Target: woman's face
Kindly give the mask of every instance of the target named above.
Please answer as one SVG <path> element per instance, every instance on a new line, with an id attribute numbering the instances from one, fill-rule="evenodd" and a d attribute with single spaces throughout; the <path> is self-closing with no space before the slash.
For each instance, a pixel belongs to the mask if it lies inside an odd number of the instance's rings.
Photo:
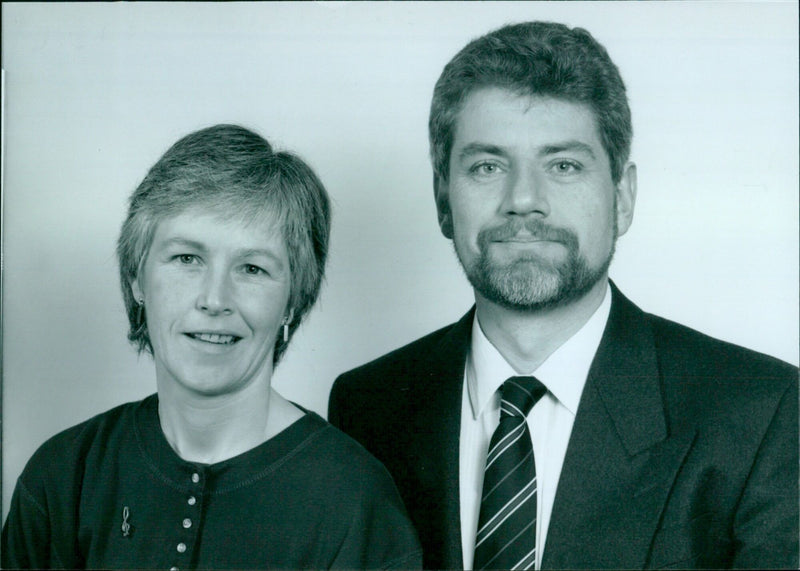
<path id="1" fill-rule="evenodd" d="M 142 270 L 132 286 L 135 297 L 144 300 L 147 324 L 155 361 L 159 390 L 183 391 L 210 396 L 232 394 L 253 383 L 270 383 L 274 345 L 287 309 L 290 290 L 290 274 L 287 248 L 280 228 L 266 217 L 250 223 L 220 218 L 207 209 L 190 209 L 159 223 Z"/>

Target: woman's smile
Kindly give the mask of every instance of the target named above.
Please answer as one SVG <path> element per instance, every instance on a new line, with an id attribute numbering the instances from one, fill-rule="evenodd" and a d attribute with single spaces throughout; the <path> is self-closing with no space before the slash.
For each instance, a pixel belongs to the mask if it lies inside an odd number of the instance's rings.
<path id="1" fill-rule="evenodd" d="M 194 340 L 217 345 L 232 345 L 239 341 L 242 338 L 237 336 L 228 334 L 214 333 L 198 332 L 196 333 L 184 333 L 189 337 Z"/>

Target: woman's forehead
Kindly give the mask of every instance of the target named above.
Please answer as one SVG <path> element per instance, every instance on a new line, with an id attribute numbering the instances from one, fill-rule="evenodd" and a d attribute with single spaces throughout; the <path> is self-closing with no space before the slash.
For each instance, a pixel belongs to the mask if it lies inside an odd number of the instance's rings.
<path id="1" fill-rule="evenodd" d="M 264 228 L 272 228 L 282 226 L 285 216 L 276 205 L 264 200 L 259 204 L 233 204 L 229 201 L 215 201 L 204 204 L 197 204 L 188 206 L 176 212 L 161 218 L 159 224 L 180 218 L 184 220 L 201 219 L 245 226 L 260 226 Z"/>
<path id="2" fill-rule="evenodd" d="M 276 241 L 284 242 L 283 225 L 280 215 L 270 208 L 248 211 L 239 211 L 200 206 L 194 206 L 162 218 L 156 224 L 151 241 L 151 247 L 164 241 L 185 240 L 200 242 L 217 241 L 230 241 L 237 237 L 242 238 L 246 237 L 249 242 Z"/>

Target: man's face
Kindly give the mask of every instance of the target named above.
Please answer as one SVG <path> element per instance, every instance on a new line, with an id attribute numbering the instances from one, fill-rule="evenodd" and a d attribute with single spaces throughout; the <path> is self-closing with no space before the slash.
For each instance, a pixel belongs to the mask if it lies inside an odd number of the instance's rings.
<path id="1" fill-rule="evenodd" d="M 582 297 L 605 282 L 617 235 L 622 235 L 631 224 L 635 194 L 635 167 L 630 163 L 616 186 L 612 181 L 609 158 L 602 144 L 592 109 L 584 105 L 552 98 L 525 96 L 492 86 L 471 93 L 457 117 L 449 163 L 449 180 L 437 180 L 437 202 L 443 234 L 452 239 L 458 256 L 476 293 L 502 306 L 522 310 L 534 310 L 565 304 Z"/>

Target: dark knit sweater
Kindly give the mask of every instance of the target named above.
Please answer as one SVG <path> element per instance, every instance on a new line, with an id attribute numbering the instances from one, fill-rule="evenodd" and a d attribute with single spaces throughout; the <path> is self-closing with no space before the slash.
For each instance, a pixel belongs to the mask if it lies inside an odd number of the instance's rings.
<path id="1" fill-rule="evenodd" d="M 33 455 L 17 484 L 2 535 L 2 567 L 117 568 L 361 568 L 420 567 L 421 557 L 418 541 L 387 470 L 357 444 L 311 412 L 267 442 L 236 457 L 209 466 L 183 461 L 169 446 L 160 427 L 156 394 L 140 402 L 123 405 L 52 437 Z"/>

